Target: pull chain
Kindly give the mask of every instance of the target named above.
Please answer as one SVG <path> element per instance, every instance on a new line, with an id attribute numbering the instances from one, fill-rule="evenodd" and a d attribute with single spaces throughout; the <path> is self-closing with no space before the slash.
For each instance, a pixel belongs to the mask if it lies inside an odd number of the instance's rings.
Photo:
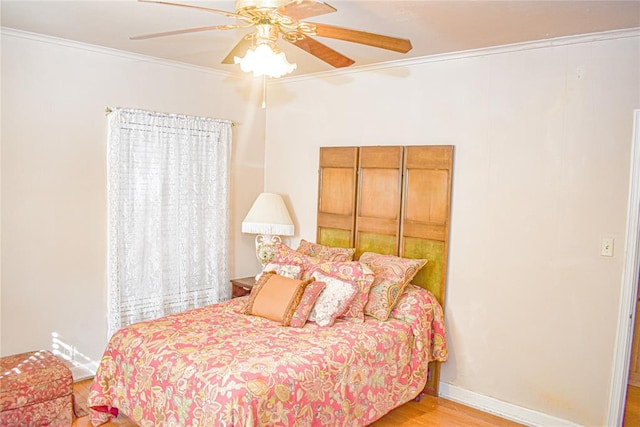
<path id="1" fill-rule="evenodd" d="M 266 75 L 263 75 L 263 84 L 262 103 L 262 109 L 266 109 Z"/>

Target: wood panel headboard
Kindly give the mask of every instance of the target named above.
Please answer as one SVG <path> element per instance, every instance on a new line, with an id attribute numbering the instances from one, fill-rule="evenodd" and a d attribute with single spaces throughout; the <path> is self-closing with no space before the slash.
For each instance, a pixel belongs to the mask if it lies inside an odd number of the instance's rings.
<path id="1" fill-rule="evenodd" d="M 411 258 L 428 259 L 427 263 L 411 282 L 432 292 L 443 307 L 445 298 L 451 198 L 453 155 L 453 146 L 367 146 L 363 147 L 320 147 L 317 228 L 317 242 L 327 246 L 356 247 L 356 260 L 363 252 L 373 252 Z M 437 395 L 440 369 L 440 364 L 433 362 L 429 368 L 429 379 L 425 391 Z"/>

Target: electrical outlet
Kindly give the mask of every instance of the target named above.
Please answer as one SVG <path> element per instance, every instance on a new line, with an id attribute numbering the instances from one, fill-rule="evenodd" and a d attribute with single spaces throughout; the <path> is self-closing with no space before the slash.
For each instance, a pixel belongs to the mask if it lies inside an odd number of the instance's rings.
<path id="1" fill-rule="evenodd" d="M 614 244 L 614 240 L 613 238 L 605 237 L 606 238 L 602 238 L 601 249 L 601 256 L 611 257 L 613 256 Z"/>

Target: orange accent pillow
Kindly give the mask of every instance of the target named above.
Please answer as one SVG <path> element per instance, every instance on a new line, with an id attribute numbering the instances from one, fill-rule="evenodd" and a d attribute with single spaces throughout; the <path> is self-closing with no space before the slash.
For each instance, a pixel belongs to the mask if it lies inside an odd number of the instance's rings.
<path id="1" fill-rule="evenodd" d="M 305 289 L 311 280 L 304 281 L 289 278 L 278 275 L 275 272 L 272 271 L 263 273 L 256 284 L 252 289 L 244 313 L 261 317 L 278 322 L 285 326 L 289 326 L 292 318 L 303 296 Z"/>

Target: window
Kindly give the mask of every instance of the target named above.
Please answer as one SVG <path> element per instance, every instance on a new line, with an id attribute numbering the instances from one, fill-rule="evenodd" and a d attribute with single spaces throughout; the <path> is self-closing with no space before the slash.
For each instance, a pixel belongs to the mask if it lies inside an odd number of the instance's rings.
<path id="1" fill-rule="evenodd" d="M 118 329 L 132 323 L 151 319 L 228 299 L 228 208 L 232 123 L 228 121 L 127 109 L 116 109 L 109 115 L 108 162 L 108 317 L 109 337 Z"/>

